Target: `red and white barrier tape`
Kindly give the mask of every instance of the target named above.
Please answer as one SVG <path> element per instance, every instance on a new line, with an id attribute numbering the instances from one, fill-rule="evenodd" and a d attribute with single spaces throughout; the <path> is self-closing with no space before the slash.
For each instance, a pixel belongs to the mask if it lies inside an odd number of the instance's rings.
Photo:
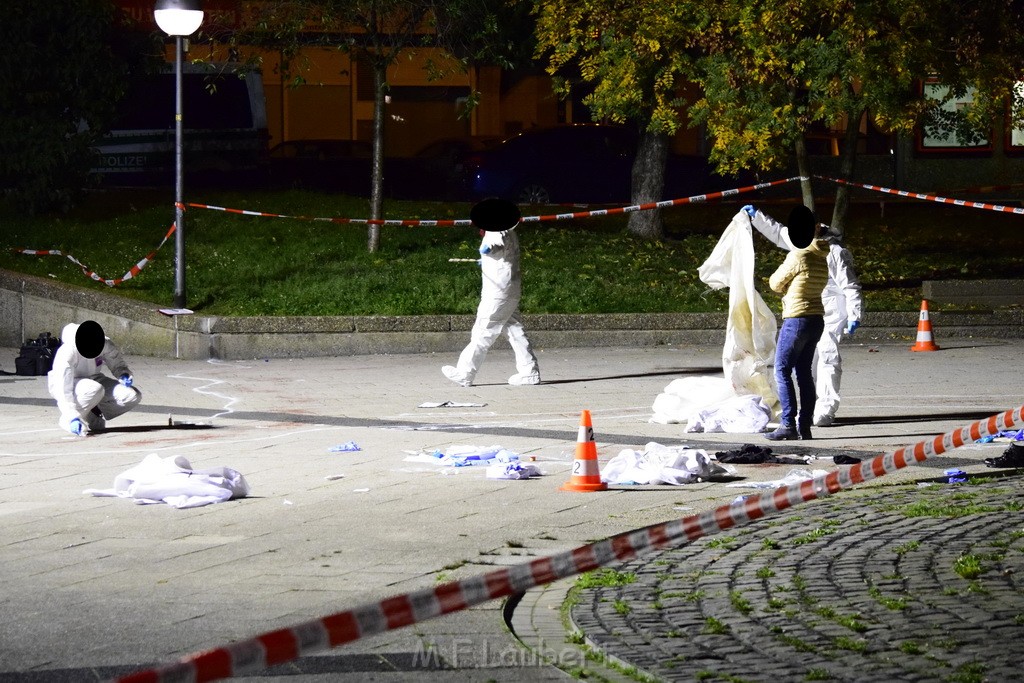
<path id="1" fill-rule="evenodd" d="M 59 250 L 37 250 L 21 248 L 14 248 L 15 252 L 27 255 L 48 256 L 63 256 L 75 264 L 89 277 L 110 287 L 114 287 L 137 276 L 140 272 L 155 256 L 157 252 L 167 241 L 176 229 L 176 224 L 172 224 L 170 228 L 158 246 L 128 270 L 122 277 L 114 279 L 106 279 L 96 273 L 74 257 Z"/>
<path id="2" fill-rule="evenodd" d="M 541 222 L 622 214 L 670 207 L 688 204 L 704 203 L 711 200 L 734 196 L 800 180 L 799 176 L 790 178 L 700 195 L 682 198 L 614 208 L 548 215 L 523 217 L 521 222 Z"/>
<path id="3" fill-rule="evenodd" d="M 878 186 L 822 176 L 815 177 L 838 184 L 856 187 L 899 196 L 971 208 L 1018 214 L 1024 214 L 1024 208 L 1010 207 L 994 204 L 947 198 L 942 196 L 898 190 Z"/>
<path id="4" fill-rule="evenodd" d="M 700 195 L 682 198 L 614 208 L 548 215 L 526 216 L 521 219 L 522 222 L 541 222 L 621 214 L 704 202 L 755 191 L 799 180 L 799 177 L 790 178 Z M 261 217 L 284 218 L 299 220 L 328 222 L 342 224 L 360 224 L 390 226 L 423 227 L 460 227 L 473 225 L 469 219 L 445 220 L 422 220 L 310 217 L 243 210 L 204 204 L 188 203 L 188 207 L 205 209 Z"/>
<path id="5" fill-rule="evenodd" d="M 207 681 L 255 673 L 263 669 L 297 659 L 301 655 L 333 647 L 390 630 L 404 627 L 601 567 L 612 562 L 628 560 L 653 551 L 683 544 L 738 526 L 876 478 L 1001 431 L 1019 429 L 1024 423 L 1024 405 L 965 427 L 797 485 L 780 487 L 703 513 L 625 533 L 546 558 L 371 603 L 343 612 L 187 657 L 177 663 L 134 673 L 116 680 L 122 683 L 168 683 L 182 681 Z"/>
<path id="6" fill-rule="evenodd" d="M 433 227 L 447 227 L 470 226 L 472 222 L 468 219 L 441 220 L 370 219 L 366 218 L 322 217 L 312 217 L 297 215 L 290 215 L 237 209 L 197 203 L 187 203 L 188 207 L 205 209 L 258 217 L 281 218 L 306 221 L 328 222 L 339 224 L 359 224 L 393 226 Z"/>
<path id="7" fill-rule="evenodd" d="M 525 216 L 521 219 L 523 223 L 544 222 L 614 215 L 700 203 L 738 195 L 802 180 L 802 176 L 779 180 L 689 197 L 614 208 L 545 215 Z M 467 227 L 473 225 L 469 219 L 437 220 L 385 219 L 330 217 L 313 217 L 272 213 L 194 203 L 186 203 L 181 208 L 198 208 L 251 216 L 334 223 L 414 227 Z M 984 209 L 1024 215 L 1024 208 L 1008 207 L 994 204 L 952 199 L 930 194 L 916 193 L 821 176 L 814 177 L 835 183 L 911 198 L 967 207 Z M 38 250 L 15 248 L 15 252 L 29 255 L 49 255 L 64 256 L 80 267 L 88 277 L 112 287 L 136 276 L 149 263 L 175 230 L 174 224 L 158 246 L 119 279 L 104 279 L 72 256 L 57 250 Z"/>
<path id="8" fill-rule="evenodd" d="M 174 206 L 184 210 L 188 207 L 205 209 L 250 216 L 346 224 L 418 227 L 468 227 L 473 224 L 470 219 L 436 220 L 380 219 L 331 217 L 313 217 L 272 213 L 194 203 L 178 204 Z M 798 180 L 798 177 L 685 198 L 617 208 L 554 215 L 523 217 L 522 222 L 534 222 L 619 214 L 707 201 L 753 191 Z M 50 256 L 64 256 L 80 267 L 85 274 L 92 279 L 113 287 L 136 276 L 149 263 L 175 230 L 173 223 L 170 230 L 158 246 L 119 279 L 104 279 L 74 257 L 59 250 L 39 250 L 15 248 L 15 252 L 27 255 Z"/>

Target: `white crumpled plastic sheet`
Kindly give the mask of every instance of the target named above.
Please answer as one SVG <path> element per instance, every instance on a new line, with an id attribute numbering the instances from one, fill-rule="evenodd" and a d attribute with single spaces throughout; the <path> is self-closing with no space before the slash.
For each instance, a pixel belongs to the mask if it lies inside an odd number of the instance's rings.
<path id="1" fill-rule="evenodd" d="M 85 489 L 82 494 L 97 496 L 131 498 L 138 504 L 148 504 L 165 503 L 176 508 L 191 508 L 247 496 L 250 489 L 244 477 L 237 471 L 226 467 L 218 467 L 195 470 L 184 456 L 171 456 L 162 459 L 156 454 L 149 454 L 140 464 L 129 469 L 115 477 L 113 489 Z"/>
<path id="2" fill-rule="evenodd" d="M 627 448 L 609 460 L 601 470 L 601 481 L 610 484 L 662 484 L 681 485 L 734 474 L 737 470 L 732 466 L 719 463 L 703 450 L 688 448 L 684 446 L 670 447 L 654 442 L 649 442 L 641 452 Z"/>

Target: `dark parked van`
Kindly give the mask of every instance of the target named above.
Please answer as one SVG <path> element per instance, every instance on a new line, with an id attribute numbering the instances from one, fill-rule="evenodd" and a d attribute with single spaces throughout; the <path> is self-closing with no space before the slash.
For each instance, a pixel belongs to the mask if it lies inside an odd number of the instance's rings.
<path id="1" fill-rule="evenodd" d="M 187 181 L 214 182 L 218 184 L 242 184 L 265 177 L 269 137 L 262 77 L 259 71 L 236 65 L 214 64 L 184 64 L 182 72 L 183 118 L 183 163 Z M 105 185 L 173 185 L 175 165 L 175 76 L 172 65 L 167 70 L 135 79 L 121 103 L 117 120 L 98 146 L 93 172 L 103 175 Z"/>

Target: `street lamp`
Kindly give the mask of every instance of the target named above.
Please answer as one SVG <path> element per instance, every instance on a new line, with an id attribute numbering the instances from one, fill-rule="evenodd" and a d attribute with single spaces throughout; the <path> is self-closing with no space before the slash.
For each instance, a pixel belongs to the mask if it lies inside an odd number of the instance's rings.
<path id="1" fill-rule="evenodd" d="M 154 11 L 155 20 L 160 29 L 176 39 L 175 80 L 175 224 L 175 276 L 174 305 L 179 308 L 185 308 L 185 242 L 183 196 L 183 156 L 182 77 L 183 39 L 198 30 L 204 16 L 201 6 L 201 0 L 156 0 Z"/>

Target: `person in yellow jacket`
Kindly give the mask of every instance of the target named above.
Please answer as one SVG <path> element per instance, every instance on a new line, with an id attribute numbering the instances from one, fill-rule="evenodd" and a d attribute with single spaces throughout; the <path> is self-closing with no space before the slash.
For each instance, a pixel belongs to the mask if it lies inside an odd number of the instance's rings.
<path id="1" fill-rule="evenodd" d="M 853 335 L 860 326 L 863 315 L 863 296 L 851 253 L 844 245 L 842 235 L 823 223 L 818 228 L 818 237 L 826 239 L 830 244 L 827 260 L 829 280 L 822 294 L 825 328 L 816 348 L 815 375 L 817 398 L 814 414 L 814 426 L 823 427 L 832 426 L 841 401 L 840 388 L 844 363 L 840 351 L 840 341 Z M 770 241 L 783 249 L 790 249 L 787 227 L 751 205 L 741 207 L 750 217 L 751 225 Z"/>
<path id="2" fill-rule="evenodd" d="M 777 344 L 774 370 L 781 409 L 779 428 L 765 435 L 770 440 L 810 439 L 816 395 L 813 368 L 815 349 L 824 330 L 824 308 L 821 296 L 829 277 L 827 261 L 829 242 L 824 239 L 816 239 L 817 221 L 812 211 L 800 204 L 792 210 L 787 222 L 789 238 L 792 246 L 784 261 L 769 279 L 769 285 L 773 291 L 782 295 L 782 323 Z"/>

